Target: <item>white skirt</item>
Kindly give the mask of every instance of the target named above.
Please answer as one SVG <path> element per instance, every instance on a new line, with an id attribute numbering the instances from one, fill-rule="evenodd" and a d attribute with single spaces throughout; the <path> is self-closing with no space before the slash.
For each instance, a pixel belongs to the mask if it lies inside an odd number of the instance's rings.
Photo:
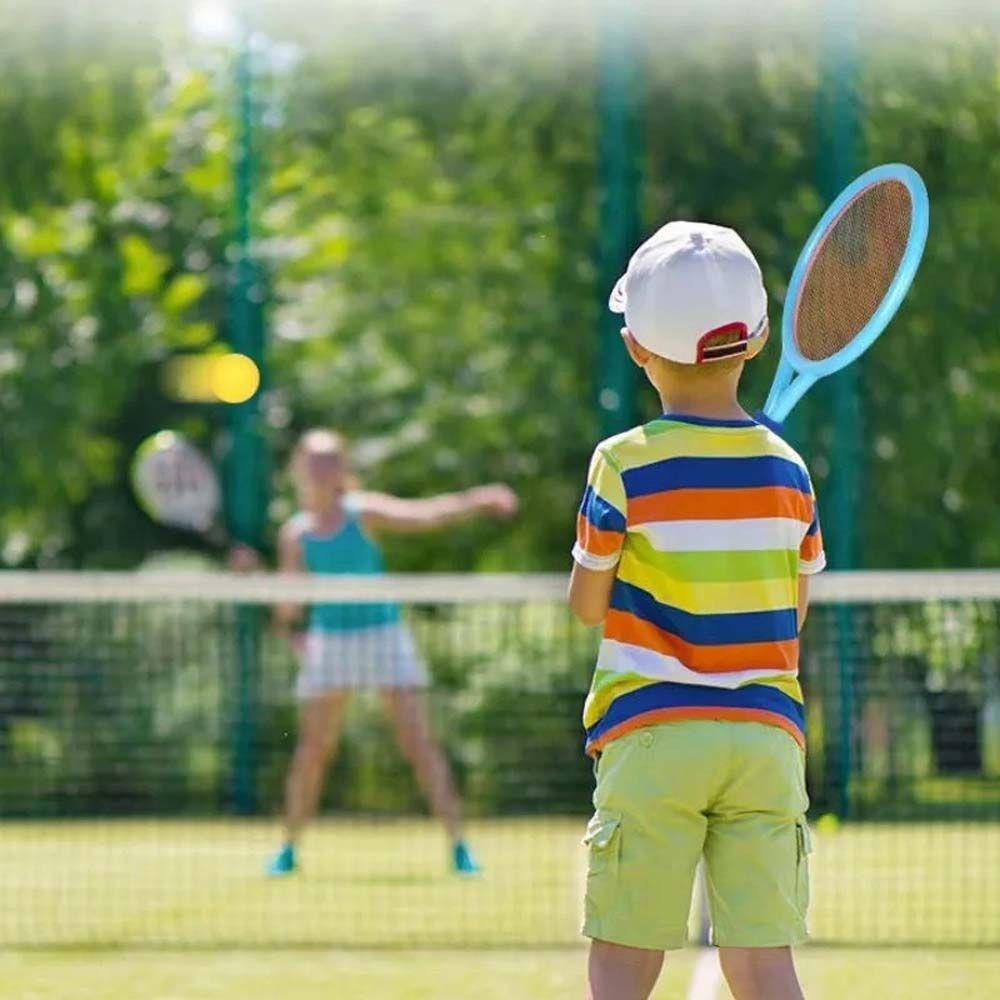
<path id="1" fill-rule="evenodd" d="M 295 693 L 300 700 L 307 700 L 340 689 L 391 688 L 420 688 L 428 686 L 428 672 L 409 629 L 401 622 L 340 631 L 309 630 L 306 635 Z"/>

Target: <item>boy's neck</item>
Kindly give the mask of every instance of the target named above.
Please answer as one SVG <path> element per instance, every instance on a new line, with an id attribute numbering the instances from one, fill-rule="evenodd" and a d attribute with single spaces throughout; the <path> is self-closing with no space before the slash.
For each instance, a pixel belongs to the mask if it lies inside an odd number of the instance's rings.
<path id="1" fill-rule="evenodd" d="M 720 420 L 749 419 L 749 416 L 741 406 L 737 396 L 738 379 L 733 381 L 727 380 L 694 380 L 680 384 L 666 385 L 658 388 L 664 414 L 675 413 Z"/>

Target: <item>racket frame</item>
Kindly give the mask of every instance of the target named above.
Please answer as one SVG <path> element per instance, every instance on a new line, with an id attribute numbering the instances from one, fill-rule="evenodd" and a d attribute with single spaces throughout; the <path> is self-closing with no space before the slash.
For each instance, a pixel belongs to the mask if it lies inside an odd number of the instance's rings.
<path id="1" fill-rule="evenodd" d="M 884 330 L 895 314 L 907 293 L 919 266 L 925 248 L 929 226 L 929 199 L 923 180 L 914 169 L 904 164 L 890 163 L 866 171 L 843 190 L 828 208 L 814 228 L 799 255 L 789 283 L 782 319 L 782 355 L 763 412 L 773 420 L 782 421 L 810 387 L 817 381 L 847 366 L 864 353 Z M 912 209 L 906 248 L 896 273 L 883 299 L 866 324 L 850 342 L 828 358 L 811 360 L 804 357 L 795 344 L 794 328 L 800 293 L 815 251 L 836 220 L 861 192 L 877 183 L 890 180 L 902 183 L 909 192 Z"/>
<path id="2" fill-rule="evenodd" d="M 162 525 L 199 534 L 208 534 L 221 511 L 222 503 L 222 488 L 218 474 L 212 464 L 202 451 L 183 433 L 169 429 L 157 432 L 144 439 L 137 448 L 130 464 L 129 477 L 133 493 L 139 507 L 152 520 Z M 199 463 L 207 482 L 211 482 L 212 500 L 212 522 L 200 528 L 191 523 L 171 517 L 156 505 L 141 487 L 140 475 L 143 466 L 156 452 L 177 444 L 187 450 L 189 455 Z"/>

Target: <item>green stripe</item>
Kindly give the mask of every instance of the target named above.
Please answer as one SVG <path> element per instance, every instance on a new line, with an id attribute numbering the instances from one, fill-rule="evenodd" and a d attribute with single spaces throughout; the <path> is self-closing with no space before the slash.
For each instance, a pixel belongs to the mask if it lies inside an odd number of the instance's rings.
<path id="1" fill-rule="evenodd" d="M 690 583 L 707 582 L 740 582 L 794 578 L 797 574 L 798 552 L 794 549 L 730 551 L 661 552 L 654 548 L 646 537 L 638 533 L 629 533 L 627 545 L 639 561 L 660 571 L 672 578 Z"/>
<path id="2" fill-rule="evenodd" d="M 655 418 L 654 420 L 646 424 L 643 429 L 648 437 L 657 437 L 678 429 L 677 423 Z"/>
<path id="3" fill-rule="evenodd" d="M 657 678 L 652 678 L 633 672 L 624 672 L 611 670 L 598 666 L 594 669 L 591 686 L 591 691 L 596 691 L 612 684 L 632 683 L 638 681 L 642 681 L 644 685 L 658 682 Z"/>

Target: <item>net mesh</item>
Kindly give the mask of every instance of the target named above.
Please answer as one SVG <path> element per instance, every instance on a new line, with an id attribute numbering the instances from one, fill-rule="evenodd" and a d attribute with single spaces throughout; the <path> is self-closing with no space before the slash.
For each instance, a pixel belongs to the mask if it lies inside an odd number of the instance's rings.
<path id="1" fill-rule="evenodd" d="M 585 877 L 584 832 L 594 777 L 581 751 L 580 709 L 594 661 L 596 634 L 573 623 L 563 603 L 564 579 L 551 577 L 390 578 L 367 580 L 6 574 L 0 605 L 0 870 L 0 945 L 341 946 L 456 946 L 559 945 L 576 942 Z M 808 775 L 813 836 L 811 929 L 814 941 L 837 944 L 1000 944 L 1000 586 L 1000 574 L 827 574 L 819 578 L 801 655 L 809 731 Z M 270 623 L 269 605 L 288 600 L 329 605 L 395 604 L 430 677 L 429 715 L 463 798 L 468 840 L 485 868 L 471 883 L 450 874 L 447 839 L 428 813 L 377 690 L 358 690 L 344 715 L 338 757 L 324 791 L 320 818 L 303 841 L 302 871 L 288 880 L 266 881 L 262 865 L 281 838 L 275 817 L 296 734 L 295 653 Z M 385 663 L 384 649 L 371 645 L 371 683 Z"/>
<path id="2" fill-rule="evenodd" d="M 907 246 L 913 206 L 908 189 L 898 180 L 876 182 L 861 191 L 844 209 L 819 242 L 808 265 L 795 308 L 794 336 L 797 347 L 804 358 L 813 361 L 829 358 L 847 346 L 869 321 L 884 298 L 898 270 Z"/>

